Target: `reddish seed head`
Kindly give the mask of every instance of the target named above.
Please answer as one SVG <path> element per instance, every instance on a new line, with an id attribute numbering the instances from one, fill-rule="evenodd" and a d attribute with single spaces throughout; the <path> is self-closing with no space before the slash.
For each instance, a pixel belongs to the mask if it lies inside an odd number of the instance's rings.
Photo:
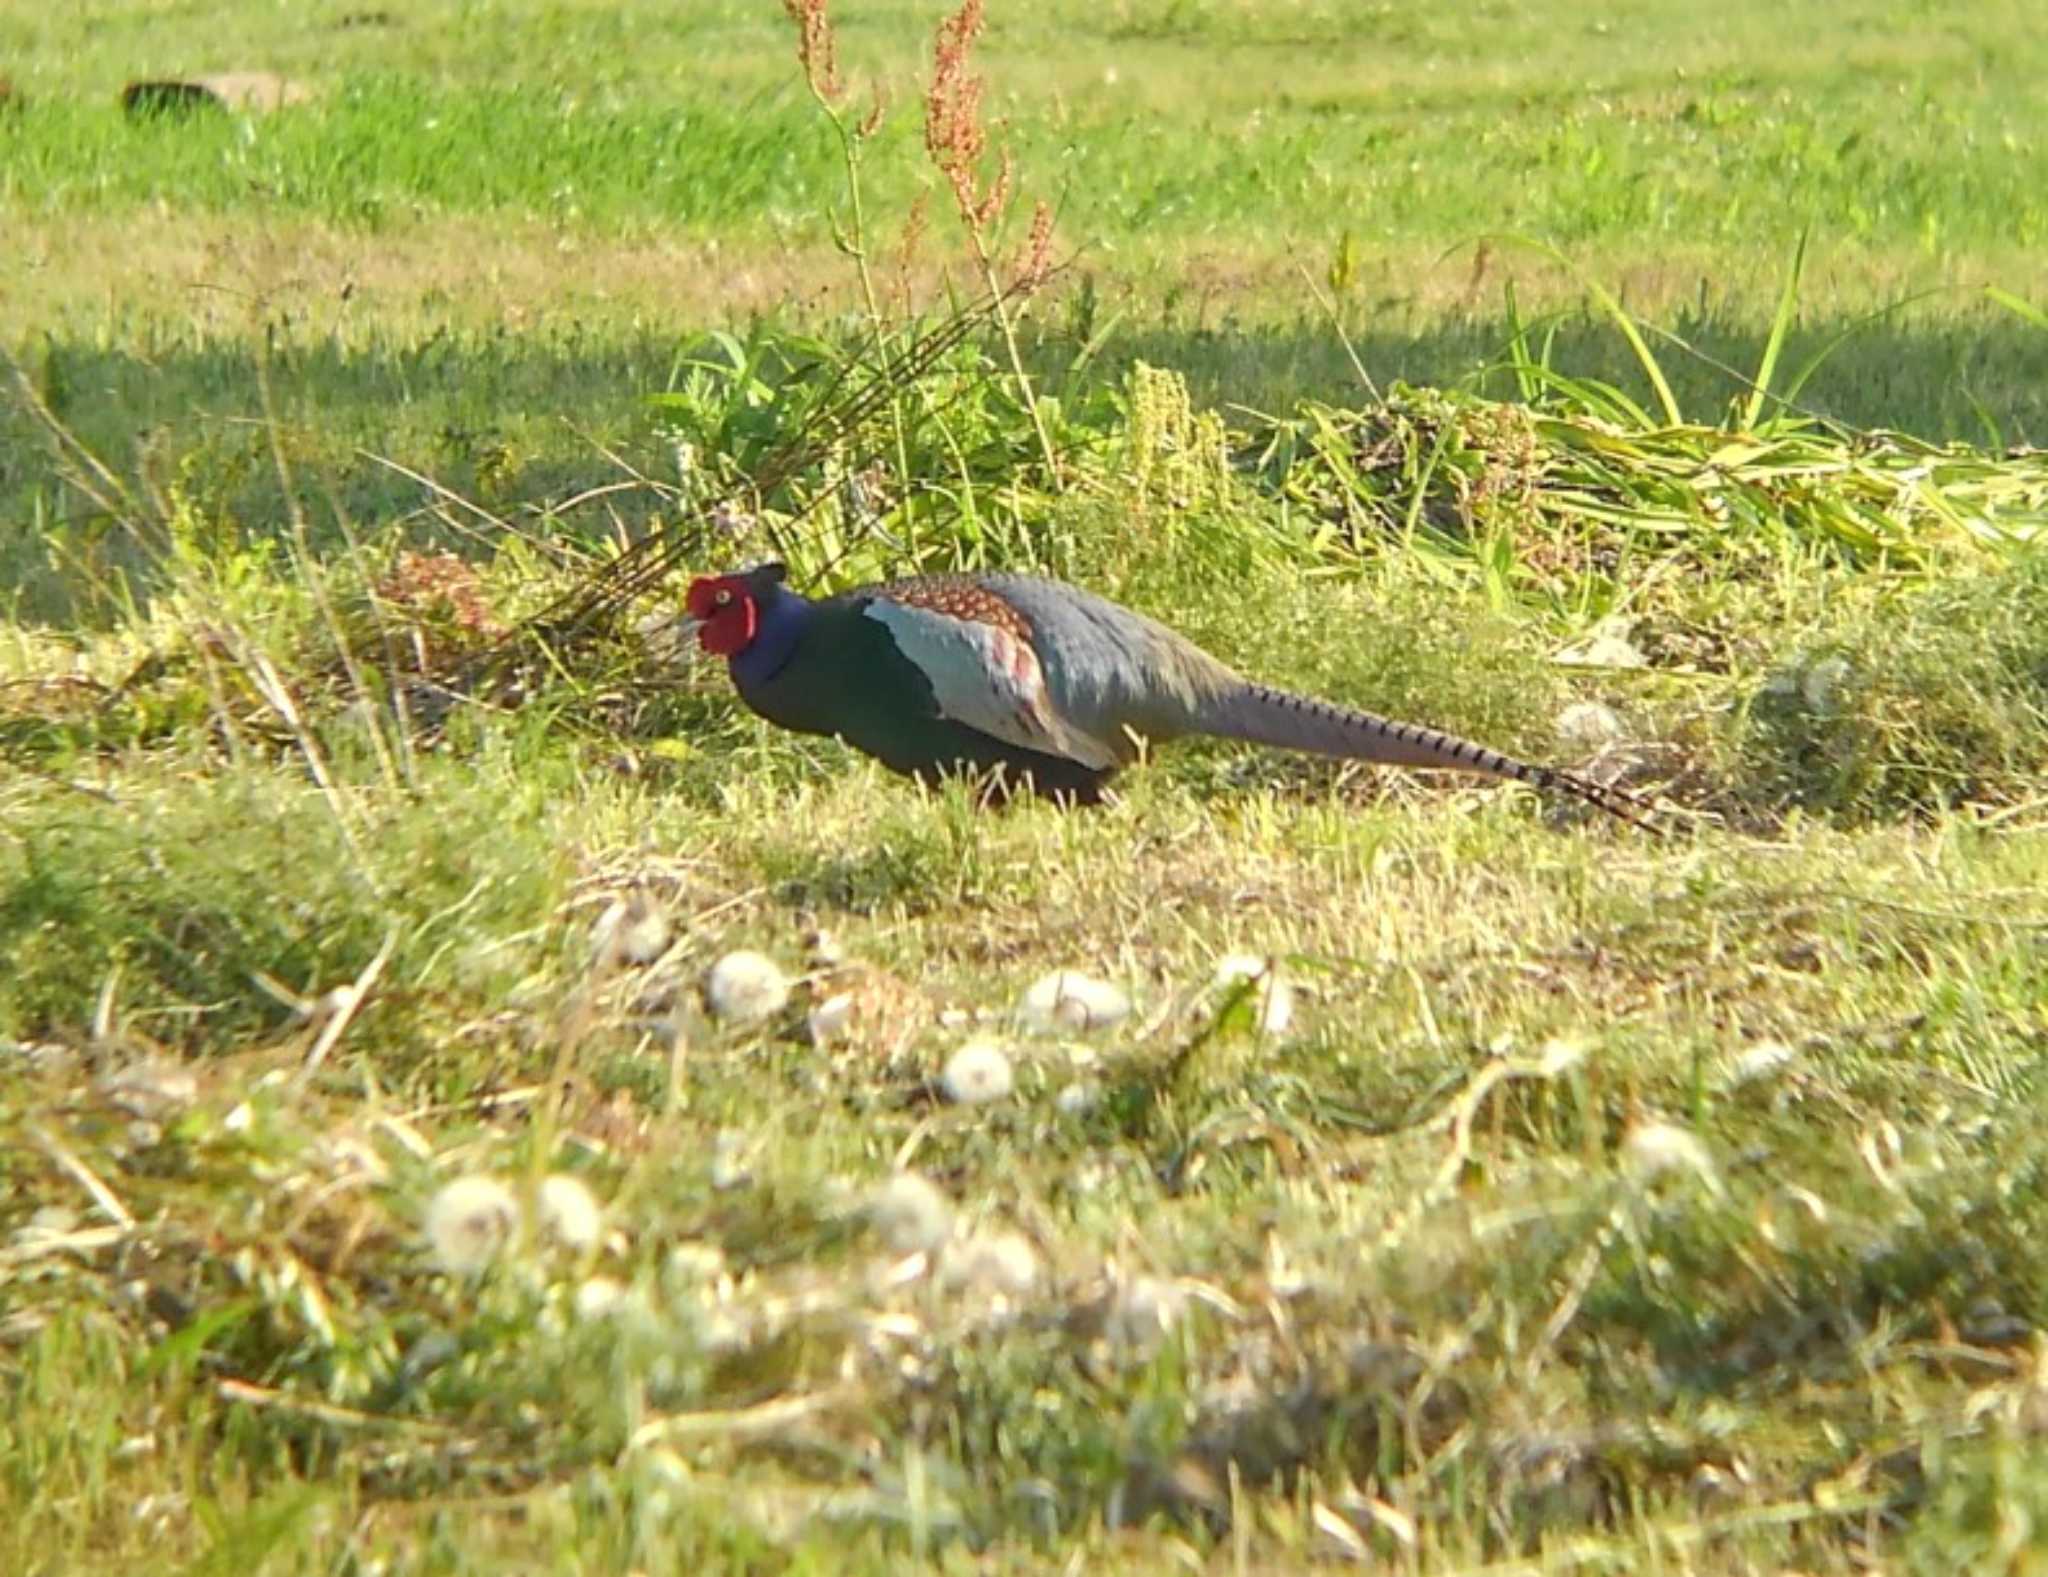
<path id="1" fill-rule="evenodd" d="M 828 15 L 827 0 L 783 0 L 785 10 L 798 29 L 798 58 L 809 85 L 820 98 L 828 102 L 837 100 L 844 90 L 838 72 L 834 29 Z"/>
<path id="2" fill-rule="evenodd" d="M 1007 156 L 994 184 L 984 193 L 978 189 L 979 166 L 987 146 L 987 133 L 980 114 L 984 82 L 968 69 L 972 49 L 983 28 L 985 0 L 963 0 L 958 12 L 940 23 L 936 36 L 932 77 L 927 90 L 925 137 L 928 155 L 951 185 L 962 220 L 978 234 L 998 217 L 1008 195 Z"/>
<path id="3" fill-rule="evenodd" d="M 759 615 L 755 597 L 743 578 L 726 576 L 698 578 L 691 583 L 685 596 L 688 615 L 699 623 L 699 645 L 710 654 L 731 657 L 745 650 L 756 638 Z"/>

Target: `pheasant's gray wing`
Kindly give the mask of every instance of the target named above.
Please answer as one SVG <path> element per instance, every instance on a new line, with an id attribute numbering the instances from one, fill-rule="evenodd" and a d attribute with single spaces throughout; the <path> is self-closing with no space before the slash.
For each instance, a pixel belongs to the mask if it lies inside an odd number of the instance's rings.
<path id="1" fill-rule="evenodd" d="M 1174 630 L 1132 609 L 1062 583 L 1015 575 L 991 575 L 987 582 L 1027 623 L 1044 670 L 1046 688 L 1063 723 L 1098 741 L 1123 764 L 1138 758 L 1143 742 L 1162 743 L 1206 730 L 1205 719 L 1220 698 L 1242 687 L 1242 677 Z"/>
<path id="2" fill-rule="evenodd" d="M 941 716 L 1022 749 L 1063 758 L 1097 769 L 1114 768 L 1122 758 L 1114 748 L 1063 718 L 1047 691 L 1044 671 L 1028 630 L 1014 615 L 977 616 L 973 605 L 957 594 L 947 599 L 961 611 L 952 611 L 935 596 L 920 596 L 917 582 L 886 589 L 867 603 L 862 613 L 887 629 L 900 652 L 926 677 Z"/>

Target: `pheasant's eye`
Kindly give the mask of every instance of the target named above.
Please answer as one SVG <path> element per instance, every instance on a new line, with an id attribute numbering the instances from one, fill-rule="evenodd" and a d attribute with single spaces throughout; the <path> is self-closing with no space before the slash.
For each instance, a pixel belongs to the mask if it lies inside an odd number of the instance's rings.
<path id="1" fill-rule="evenodd" d="M 720 589 L 714 595 L 713 601 L 715 606 L 722 607 L 728 606 L 732 601 L 733 593 L 728 589 Z"/>

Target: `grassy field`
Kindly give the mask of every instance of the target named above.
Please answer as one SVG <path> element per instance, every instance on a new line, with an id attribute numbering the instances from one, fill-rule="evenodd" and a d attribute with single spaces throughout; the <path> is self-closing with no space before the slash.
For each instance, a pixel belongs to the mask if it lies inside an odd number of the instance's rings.
<path id="1" fill-rule="evenodd" d="M 2048 1559 L 2048 1171 L 2037 1119 L 2048 1046 L 2048 358 L 2038 89 L 2048 44 L 2024 6 L 1646 4 L 1598 21 L 1561 0 L 1409 8 L 1330 0 L 1061 0 L 997 10 L 973 58 L 1022 196 L 984 238 L 1012 268 L 1037 195 L 1057 202 L 1060 272 L 1005 325 L 967 306 L 981 280 L 920 127 L 935 8 L 846 2 L 835 16 L 852 120 L 880 82 L 889 111 L 858 162 L 876 304 L 832 231 L 851 222 L 846 169 L 774 4 L 115 5 L 0 15 L 0 752 L 0 1571 L 370 1573 L 800 1571 L 2029 1572 Z M 781 553 L 829 583 L 919 564 L 1037 566 L 1115 593 L 1260 676 L 1612 778 L 1664 804 L 1656 837 L 1496 786 L 1184 746 L 1087 815 L 914 790 L 832 743 L 774 734 L 675 641 L 673 580 L 622 595 L 588 628 L 553 616 L 668 543 L 685 571 Z M 279 114 L 127 120 L 115 98 L 131 78 L 234 68 L 287 72 L 314 97 Z M 710 977 L 738 949 L 773 959 L 789 995 L 736 1015 Z M 1033 1005 L 1055 971 L 1115 988 L 1097 1023 Z M 920 367 L 873 383 L 876 338 Z"/>

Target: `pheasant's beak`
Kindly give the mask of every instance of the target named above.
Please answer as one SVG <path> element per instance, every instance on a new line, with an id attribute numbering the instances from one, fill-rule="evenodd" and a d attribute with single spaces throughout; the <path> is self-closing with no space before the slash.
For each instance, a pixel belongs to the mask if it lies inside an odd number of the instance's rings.
<path id="1" fill-rule="evenodd" d="M 687 649 L 695 649 L 701 645 L 700 633 L 706 621 L 686 614 L 680 619 L 678 627 L 680 637 Z"/>

